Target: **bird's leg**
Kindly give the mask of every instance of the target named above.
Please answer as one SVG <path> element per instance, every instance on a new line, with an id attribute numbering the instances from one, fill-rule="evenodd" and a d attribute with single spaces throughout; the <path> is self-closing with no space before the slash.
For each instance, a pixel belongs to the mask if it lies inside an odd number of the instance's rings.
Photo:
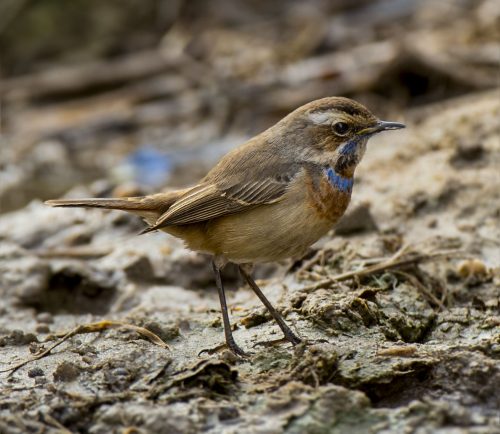
<path id="1" fill-rule="evenodd" d="M 232 334 L 231 326 L 229 318 L 226 300 L 225 293 L 221 277 L 220 269 L 214 261 L 212 264 L 215 277 L 216 284 L 220 300 L 223 323 L 226 343 L 228 348 L 234 353 L 241 356 L 247 356 L 248 354 L 243 351 L 236 343 Z"/>
<path id="2" fill-rule="evenodd" d="M 302 340 L 296 336 L 286 323 L 282 317 L 265 296 L 244 266 L 239 265 L 239 269 L 241 274 L 268 310 L 274 319 L 277 323 L 284 334 L 285 339 L 295 345 L 299 344 Z"/>

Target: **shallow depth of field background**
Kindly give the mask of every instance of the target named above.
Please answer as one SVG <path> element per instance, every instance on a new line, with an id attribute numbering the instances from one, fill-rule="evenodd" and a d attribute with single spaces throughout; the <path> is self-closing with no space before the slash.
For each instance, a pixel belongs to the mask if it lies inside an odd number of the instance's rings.
<path id="1" fill-rule="evenodd" d="M 93 187 L 95 194 L 109 195 L 117 185 L 123 188 L 114 194 L 155 191 L 166 185 L 184 185 L 196 181 L 223 153 L 274 123 L 297 106 L 323 96 L 342 95 L 361 100 L 381 117 L 401 120 L 413 108 L 498 85 L 498 3 L 493 0 L 331 0 L 300 1 L 220 0 L 209 1 L 153 0 L 71 0 L 6 0 L 0 3 L 1 94 L 0 189 L 0 213 L 19 208 L 35 198 L 46 199 L 60 196 L 76 185 L 104 181 Z"/>

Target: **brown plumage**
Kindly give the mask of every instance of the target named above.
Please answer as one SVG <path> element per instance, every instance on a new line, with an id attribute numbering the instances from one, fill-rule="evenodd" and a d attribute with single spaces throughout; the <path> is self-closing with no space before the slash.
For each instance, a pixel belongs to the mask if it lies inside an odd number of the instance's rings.
<path id="1" fill-rule="evenodd" d="M 245 354 L 233 341 L 219 270 L 228 262 L 239 264 L 241 273 L 269 310 L 289 341 L 295 344 L 300 341 L 270 304 L 250 276 L 248 264 L 273 261 L 303 254 L 307 248 L 325 234 L 344 213 L 349 203 L 352 190 L 354 170 L 363 156 L 369 136 L 384 130 L 403 128 L 402 124 L 380 121 L 362 105 L 346 98 L 332 97 L 314 101 L 299 108 L 270 128 L 229 153 L 196 185 L 190 188 L 147 196 L 118 199 L 97 199 L 53 200 L 45 202 L 51 206 L 105 208 L 122 210 L 142 216 L 149 225 L 142 233 L 161 230 L 183 239 L 188 247 L 196 251 L 211 253 L 214 257 L 214 268 L 222 309 L 227 344 L 234 353 Z"/>

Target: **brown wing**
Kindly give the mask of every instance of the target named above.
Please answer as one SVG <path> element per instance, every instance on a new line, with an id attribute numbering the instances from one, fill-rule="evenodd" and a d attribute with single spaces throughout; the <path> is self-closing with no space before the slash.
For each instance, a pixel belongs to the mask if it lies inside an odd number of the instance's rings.
<path id="1" fill-rule="evenodd" d="M 226 215 L 236 213 L 260 205 L 273 203 L 281 199 L 294 174 L 289 174 L 285 176 L 273 177 L 266 177 L 262 179 L 243 182 L 229 186 L 222 187 L 215 184 L 201 184 L 190 190 L 181 197 L 158 219 L 154 225 L 143 232 L 149 232 L 166 226 L 191 224 L 205 221 Z"/>

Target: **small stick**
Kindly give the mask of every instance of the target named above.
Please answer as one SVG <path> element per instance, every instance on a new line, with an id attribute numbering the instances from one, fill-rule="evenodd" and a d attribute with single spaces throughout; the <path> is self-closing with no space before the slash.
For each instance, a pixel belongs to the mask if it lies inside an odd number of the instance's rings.
<path id="1" fill-rule="evenodd" d="M 31 358 L 25 360 L 11 367 L 1 370 L 0 373 L 9 372 L 10 370 L 10 375 L 23 366 L 29 363 L 40 359 L 46 356 L 50 353 L 57 347 L 75 335 L 89 333 L 100 332 L 107 329 L 119 327 L 135 331 L 145 337 L 153 343 L 163 348 L 170 349 L 169 347 L 159 336 L 143 327 L 138 326 L 120 321 L 106 320 L 98 322 L 80 325 L 68 332 L 55 335 L 56 338 L 60 338 L 60 340 L 45 350 Z"/>
<path id="2" fill-rule="evenodd" d="M 445 250 L 427 254 L 423 253 L 416 254 L 411 257 L 401 257 L 408 247 L 404 246 L 393 256 L 376 264 L 358 270 L 345 272 L 305 287 L 301 289 L 301 292 L 310 292 L 330 286 L 332 283 L 347 280 L 357 276 L 360 277 L 370 275 L 375 273 L 422 262 L 430 260 L 439 257 L 452 255 L 463 254 L 464 252 L 460 250 Z"/>
<path id="3" fill-rule="evenodd" d="M 394 346 L 377 351 L 376 355 L 384 357 L 393 357 L 391 356 L 400 357 L 411 357 L 417 354 L 417 347 L 413 345 L 408 345 L 404 346 Z"/>

